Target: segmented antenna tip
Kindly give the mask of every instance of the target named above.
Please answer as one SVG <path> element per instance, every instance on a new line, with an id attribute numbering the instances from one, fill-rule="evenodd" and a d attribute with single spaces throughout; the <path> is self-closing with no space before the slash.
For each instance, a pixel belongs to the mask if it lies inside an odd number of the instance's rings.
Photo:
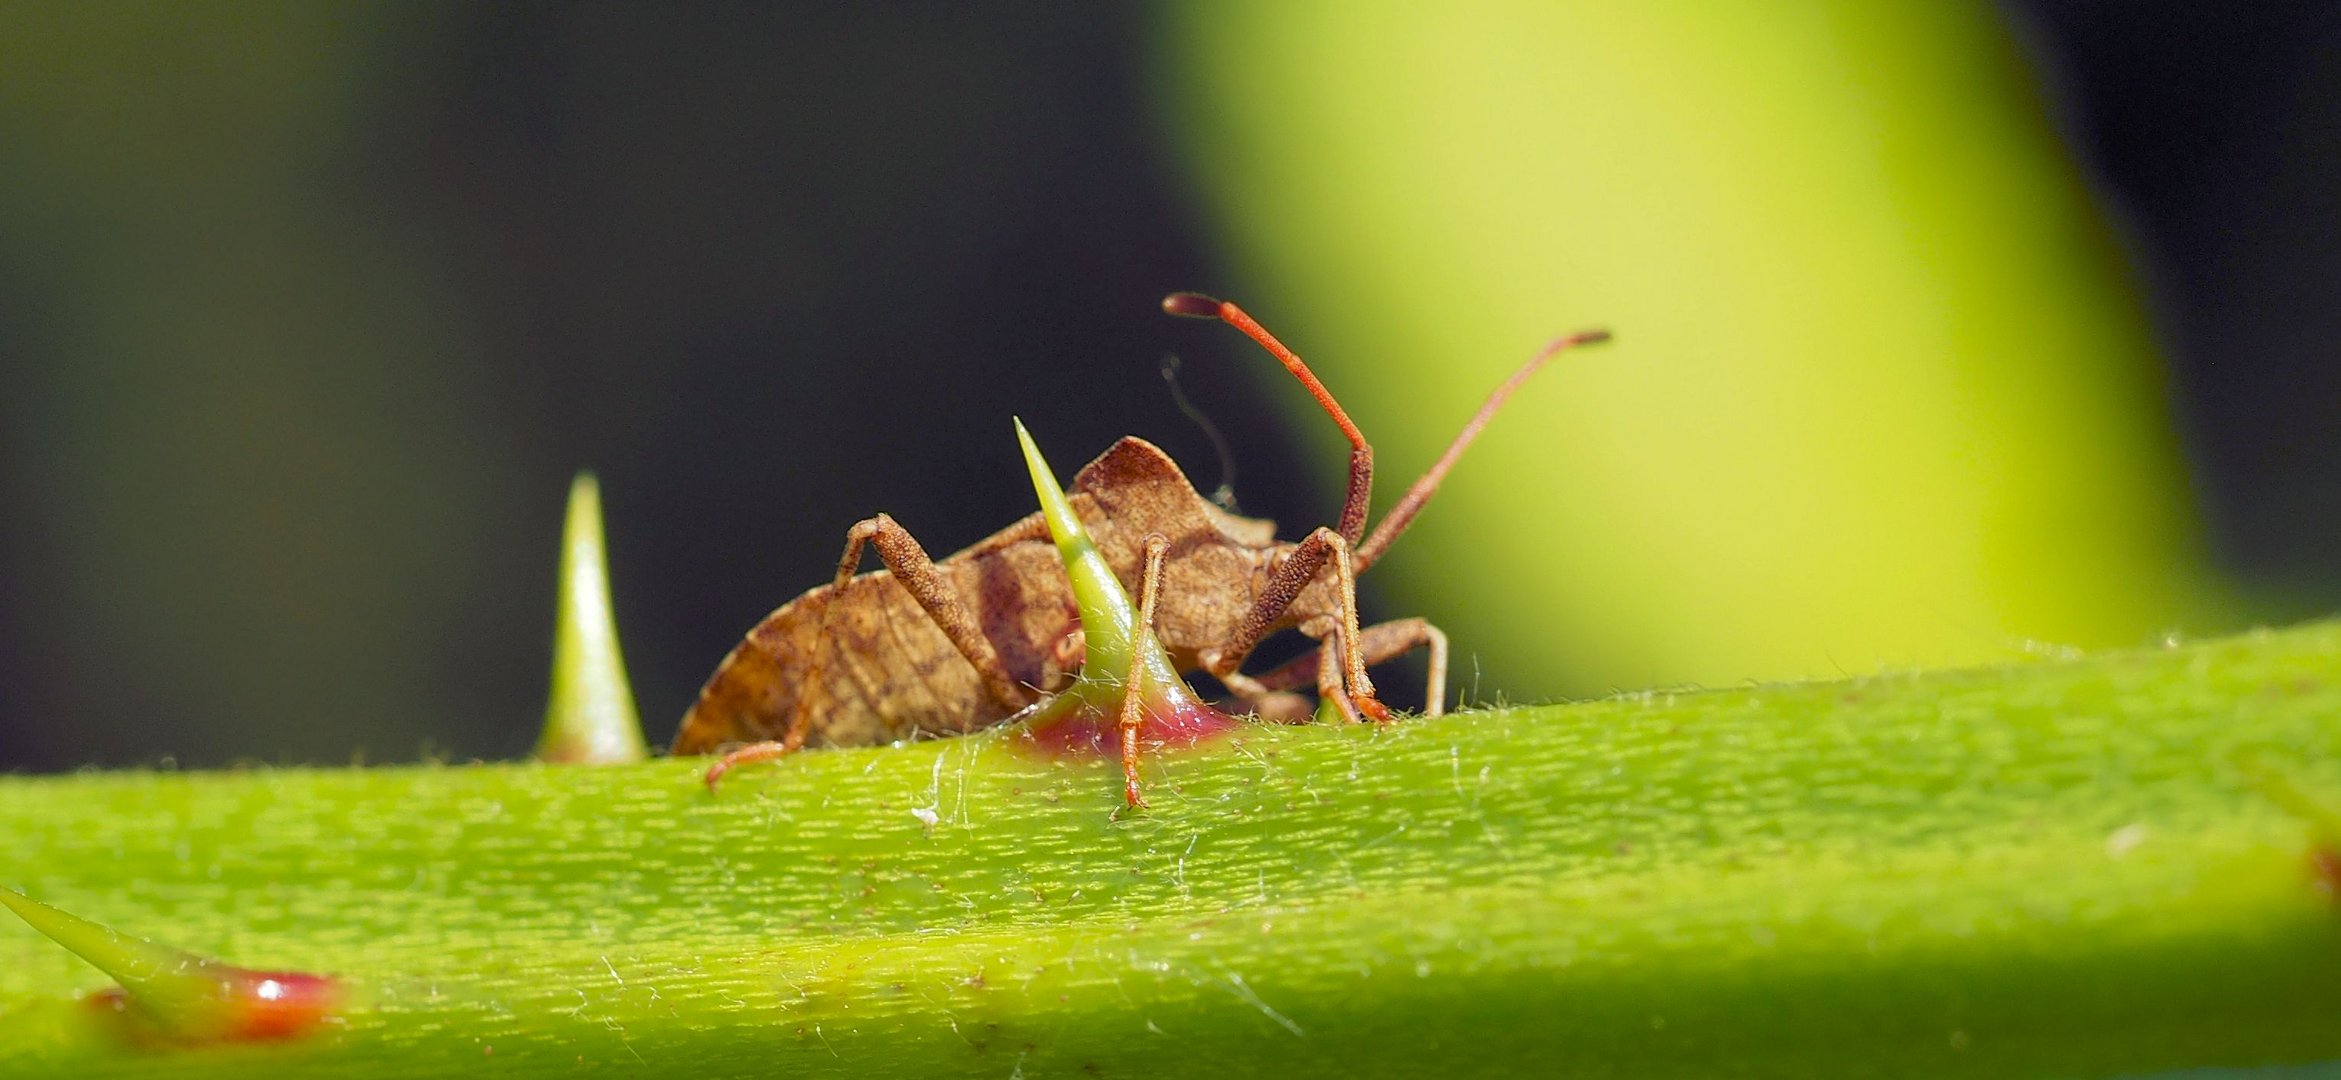
<path id="1" fill-rule="evenodd" d="M 1166 314 L 1182 317 L 1208 319 L 1219 319 L 1222 301 L 1198 293 L 1180 292 L 1167 295 L 1162 302 L 1162 309 Z"/>

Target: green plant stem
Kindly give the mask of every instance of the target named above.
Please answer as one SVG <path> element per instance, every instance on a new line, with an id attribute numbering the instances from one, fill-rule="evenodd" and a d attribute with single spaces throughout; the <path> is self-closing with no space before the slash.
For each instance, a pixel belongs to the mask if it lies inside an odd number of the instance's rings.
<path id="1" fill-rule="evenodd" d="M 334 1033 L 290 1045 L 137 1052 L 105 1039 L 73 999 L 104 979 L 28 929 L 0 933 L 0 1074 L 12 1076 L 412 1076 L 472 1070 L 531 1077 L 600 1069 L 631 1076 L 1403 1076 L 1452 1075 L 2100 1076 L 2341 1059 L 2341 913 L 2309 869 L 2312 827 L 2254 788 L 2231 758 L 2249 748 L 2312 793 L 2341 790 L 2341 624 L 2187 646 L 2003 669 L 1698 693 L 1645 693 L 1579 705 L 1478 712 L 1393 727 L 1248 728 L 1232 742 L 1148 761 L 1150 812 L 1122 816 L 1112 763 L 1038 759 L 1010 732 L 894 748 L 808 753 L 706 792 L 695 760 L 583 769 L 520 765 L 15 778 L 0 784 L 0 866 L 31 896 L 87 918 L 244 965 L 344 975 L 356 997 Z"/>

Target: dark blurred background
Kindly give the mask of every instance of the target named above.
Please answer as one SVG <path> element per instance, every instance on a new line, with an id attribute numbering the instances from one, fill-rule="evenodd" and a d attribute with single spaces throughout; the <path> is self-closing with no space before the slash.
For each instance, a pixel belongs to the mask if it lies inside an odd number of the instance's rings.
<path id="1" fill-rule="evenodd" d="M 850 522 L 884 509 L 941 555 L 1030 510 L 1007 419 L 1022 415 L 1065 475 L 1124 432 L 1163 443 L 1207 490 L 1221 471 L 1208 440 L 1174 407 L 1158 369 L 1180 353 L 1186 390 L 1229 435 L 1242 505 L 1299 533 L 1338 504 L 1338 446 L 1277 373 L 1226 330 L 1159 316 L 1161 294 L 1190 287 L 1242 296 L 1342 389 L 1342 356 L 1311 350 L 1312 327 L 1274 310 L 1282 281 L 1225 247 L 1240 224 L 1195 176 L 1219 118 L 1194 109 L 1180 16 L 1129 5 L 772 5 L 0 6 L 0 768 L 511 756 L 527 749 L 543 703 L 561 499 L 574 468 L 598 470 L 607 505 L 617 611 L 650 738 L 661 742 L 712 665 L 765 610 L 824 578 Z M 2113 230 L 2169 372 L 2167 403 L 2214 564 L 2247 600 L 2224 609 L 2236 619 L 2306 616 L 2330 605 L 2341 570 L 2340 334 L 2341 10 L 2332 5 L 2035 2 L 2000 9 L 2026 96 L 2052 122 Z M 1515 698 L 1669 679 L 1795 674 L 1724 667 L 1518 676 Z M 1385 454 L 1385 499 L 1428 458 Z M 1444 406 L 1421 423 L 1441 439 L 1462 417 Z M 1576 304 L 1549 331 L 1610 315 Z"/>
<path id="2" fill-rule="evenodd" d="M 2341 314 L 2341 5 L 2287 0 L 2239 5 L 2114 4 L 2081 0 L 2035 0 L 2005 7 L 2041 74 L 2045 100 L 2127 246 L 2170 371 L 2182 436 L 2220 560 L 2227 569 L 2316 605 L 2330 603 L 2341 563 Z"/>

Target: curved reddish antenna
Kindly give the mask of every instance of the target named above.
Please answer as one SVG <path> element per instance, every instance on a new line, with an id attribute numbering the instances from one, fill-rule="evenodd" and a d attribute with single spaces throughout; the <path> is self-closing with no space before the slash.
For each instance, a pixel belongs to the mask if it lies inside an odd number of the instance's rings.
<path id="1" fill-rule="evenodd" d="M 1305 387 L 1341 430 L 1352 446 L 1348 487 L 1335 531 L 1355 549 L 1364 533 L 1373 473 L 1373 451 L 1358 428 L 1305 362 L 1235 304 L 1196 293 L 1181 292 L 1168 295 L 1161 304 L 1165 314 L 1191 318 L 1216 318 L 1244 333 L 1272 355 Z"/>
<path id="2" fill-rule="evenodd" d="M 1429 500 L 1452 467 L 1510 395 L 1553 358 L 1572 348 L 1610 341 L 1613 335 L 1606 329 L 1591 329 L 1553 340 L 1495 389 L 1428 471 L 1414 483 L 1377 524 L 1371 536 L 1356 548 L 1353 558 L 1356 572 L 1362 572 L 1400 535 Z"/>

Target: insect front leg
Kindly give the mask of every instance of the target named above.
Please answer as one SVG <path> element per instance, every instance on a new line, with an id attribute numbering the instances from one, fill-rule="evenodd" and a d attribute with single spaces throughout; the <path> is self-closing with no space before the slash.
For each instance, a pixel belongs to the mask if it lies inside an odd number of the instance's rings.
<path id="1" fill-rule="evenodd" d="M 1360 723 L 1361 718 L 1354 703 L 1344 691 L 1341 677 L 1344 657 L 1352 653 L 1333 620 L 1320 617 L 1301 626 L 1302 633 L 1320 640 L 1318 651 L 1322 659 L 1330 662 L 1320 663 L 1314 679 L 1320 702 L 1331 702 L 1347 723 Z"/>
<path id="2" fill-rule="evenodd" d="M 1271 689 L 1240 673 L 1241 662 L 1284 617 L 1317 573 L 1330 561 L 1335 571 L 1336 607 L 1329 633 L 1317 635 L 1354 643 L 1361 640 L 1356 600 L 1355 576 L 1348 542 L 1331 528 L 1319 527 L 1293 548 L 1273 572 L 1268 583 L 1228 644 L 1198 655 L 1206 670 L 1239 696 L 1249 699 L 1269 693 Z M 1350 719 L 1368 718 L 1383 722 L 1390 718 L 1388 709 L 1380 703 L 1365 670 L 1363 650 L 1347 648 L 1339 650 L 1337 694 L 1332 695 L 1337 707 Z"/>
<path id="3" fill-rule="evenodd" d="M 1421 618 L 1407 618 L 1364 627 L 1359 640 L 1362 664 L 1372 666 L 1387 662 L 1417 648 L 1428 649 L 1428 675 L 1426 680 L 1424 716 L 1435 717 L 1443 714 L 1448 658 L 1448 642 L 1445 633 Z M 1326 664 L 1326 650 L 1334 646 L 1329 642 L 1270 671 L 1249 679 L 1263 695 L 1281 693 L 1312 684 L 1328 671 L 1337 671 L 1341 663 Z"/>
<path id="4" fill-rule="evenodd" d="M 1138 735 L 1144 719 L 1141 703 L 1144 649 L 1134 646 L 1118 719 L 1121 748 L 1121 760 L 1125 774 L 1127 804 L 1133 808 L 1143 807 L 1138 770 Z M 1141 580 L 1141 596 L 1134 642 L 1146 640 L 1154 635 L 1156 604 L 1168 542 L 1161 534 L 1150 534 L 1146 539 L 1144 567 Z"/>

